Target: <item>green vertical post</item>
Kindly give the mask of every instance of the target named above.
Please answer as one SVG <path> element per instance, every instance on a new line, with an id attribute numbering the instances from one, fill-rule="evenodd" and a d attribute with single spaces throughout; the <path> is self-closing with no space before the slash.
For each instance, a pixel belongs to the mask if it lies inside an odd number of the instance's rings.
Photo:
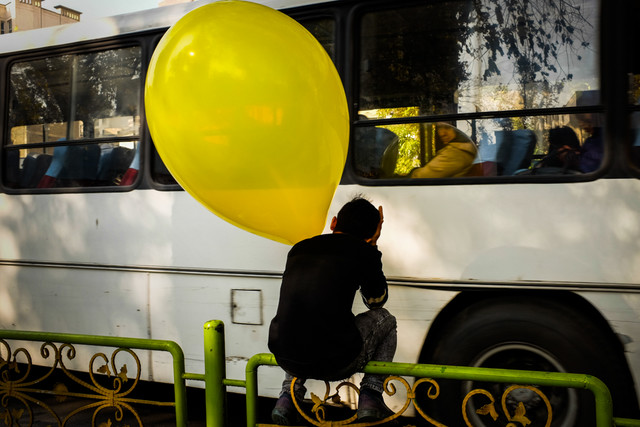
<path id="1" fill-rule="evenodd" d="M 217 320 L 208 321 L 204 326 L 204 342 L 205 352 L 204 356 L 205 366 L 205 389 L 206 427 L 224 427 L 226 424 L 226 388 L 224 381 L 226 376 L 225 359 L 224 322 Z"/>
<path id="2" fill-rule="evenodd" d="M 261 353 L 255 355 L 249 359 L 245 369 L 246 383 L 246 405 L 247 427 L 255 427 L 257 423 L 258 386 L 258 366 L 265 365 L 277 366 L 277 363 L 273 354 L 267 353 Z"/>
<path id="3" fill-rule="evenodd" d="M 257 420 L 257 410 L 258 388 L 258 374 L 257 369 L 259 365 L 254 356 L 249 361 L 246 367 L 246 411 L 247 427 L 255 427 Z"/>
<path id="4" fill-rule="evenodd" d="M 612 397 L 608 388 L 602 381 L 595 377 L 585 375 L 585 388 L 589 389 L 595 396 L 596 422 L 597 427 L 610 427 L 614 425 L 613 420 L 613 406 Z"/>
<path id="5" fill-rule="evenodd" d="M 188 424 L 186 386 L 186 382 L 184 377 L 185 369 L 184 354 L 180 346 L 174 342 L 168 341 L 166 344 L 166 351 L 168 351 L 172 354 L 173 358 L 174 384 L 174 397 L 175 403 L 176 423 L 177 427 L 186 427 Z"/>

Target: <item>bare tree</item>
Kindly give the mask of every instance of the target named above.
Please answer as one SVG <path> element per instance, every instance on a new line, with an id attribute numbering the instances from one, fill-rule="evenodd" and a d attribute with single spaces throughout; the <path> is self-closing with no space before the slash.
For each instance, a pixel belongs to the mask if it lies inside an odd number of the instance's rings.
<path id="1" fill-rule="evenodd" d="M 499 60 L 506 58 L 512 65 L 513 77 L 519 86 L 525 108 L 535 107 L 531 94 L 538 93 L 557 94 L 563 83 L 573 78 L 572 65 L 581 60 L 584 51 L 591 48 L 590 37 L 594 29 L 585 11 L 585 5 L 579 0 L 475 0 L 472 12 L 469 16 L 461 38 L 465 53 L 471 57 L 473 61 L 481 61 L 485 64 L 483 76 L 485 80 L 493 76 L 499 75 L 505 70 L 498 65 Z"/>

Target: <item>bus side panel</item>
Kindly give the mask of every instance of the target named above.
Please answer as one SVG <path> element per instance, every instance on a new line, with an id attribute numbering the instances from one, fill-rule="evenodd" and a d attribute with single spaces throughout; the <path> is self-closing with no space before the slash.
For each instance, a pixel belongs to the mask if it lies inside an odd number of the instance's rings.
<path id="1" fill-rule="evenodd" d="M 0 265 L 0 329 L 35 331 L 144 338 L 149 338 L 149 308 L 147 275 L 142 273 L 71 268 L 53 268 L 34 266 L 22 266 Z M 88 362 L 92 355 L 100 351 L 110 355 L 114 350 L 79 346 L 75 357 L 71 359 L 63 355 L 63 361 L 68 368 L 89 371 Z M 34 358 L 34 363 L 52 367 L 53 360 L 39 361 L 40 347 L 43 343 L 23 344 Z M 136 351 L 143 362 L 148 358 L 145 351 Z M 142 378 L 148 379 L 147 365 L 143 363 Z"/>
<path id="2" fill-rule="evenodd" d="M 203 325 L 210 320 L 220 320 L 224 322 L 225 341 L 228 378 L 243 379 L 246 361 L 254 354 L 268 352 L 267 341 L 269 323 L 275 312 L 279 290 L 280 279 L 231 276 L 170 274 L 157 274 L 151 274 L 151 328 L 153 338 L 173 340 L 180 344 L 185 354 L 186 368 L 188 372 L 204 373 L 204 354 Z M 172 377 L 171 366 L 154 358 L 154 375 L 163 382 Z"/>
<path id="3" fill-rule="evenodd" d="M 640 383 L 640 343 L 638 336 L 640 328 L 637 321 L 640 317 L 640 293 L 596 293 L 582 292 L 579 294 L 592 303 L 603 315 L 608 321 L 614 331 L 624 346 L 625 350 L 625 356 L 629 365 L 637 390 Z M 640 400 L 640 392 L 638 396 Z"/>
<path id="4" fill-rule="evenodd" d="M 278 273 L 282 271 L 289 246 L 263 238 L 236 227 L 217 217 L 183 191 L 162 192 L 151 190 L 139 190 L 125 193 L 86 193 L 19 195 L 0 194 L 0 259 L 63 263 L 83 263 L 121 267 L 142 267 L 208 269 Z"/>

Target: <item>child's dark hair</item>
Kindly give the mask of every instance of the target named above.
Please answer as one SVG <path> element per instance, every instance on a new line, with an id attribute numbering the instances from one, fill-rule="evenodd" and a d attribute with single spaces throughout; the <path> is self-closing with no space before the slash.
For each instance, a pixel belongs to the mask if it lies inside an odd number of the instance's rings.
<path id="1" fill-rule="evenodd" d="M 334 231 L 352 235 L 365 240 L 371 238 L 375 234 L 380 218 L 379 210 L 373 206 L 373 204 L 362 196 L 356 196 L 342 207 L 337 215 L 337 220 Z"/>

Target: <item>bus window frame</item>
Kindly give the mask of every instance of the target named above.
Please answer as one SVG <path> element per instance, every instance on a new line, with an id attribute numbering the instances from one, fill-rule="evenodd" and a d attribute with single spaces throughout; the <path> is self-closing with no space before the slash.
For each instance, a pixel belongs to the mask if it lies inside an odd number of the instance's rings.
<path id="1" fill-rule="evenodd" d="M 144 113 L 144 84 L 148 62 L 144 35 L 136 34 L 67 45 L 54 48 L 41 48 L 12 54 L 0 57 L 0 76 L 2 80 L 0 87 L 1 100 L 3 104 L 3 113 L 0 118 L 0 130 L 2 134 L 2 144 L 0 148 L 0 170 L 2 174 L 0 181 L 0 191 L 9 194 L 40 194 L 118 192 L 127 192 L 139 187 L 143 178 L 139 174 L 131 185 L 110 185 L 40 188 L 13 188 L 6 185 L 4 177 L 4 163 L 7 151 L 17 148 L 8 148 L 10 140 L 10 130 L 8 126 L 9 78 L 11 69 L 14 64 L 65 55 L 78 55 L 136 47 L 140 48 L 141 71 L 140 104 L 140 121 L 138 134 L 130 136 L 75 139 L 63 143 L 57 142 L 51 142 L 27 144 L 21 144 L 19 149 L 25 148 L 42 147 L 96 145 L 102 143 L 132 141 L 136 143 L 141 156 L 145 155 L 145 137 L 146 121 Z"/>
<path id="2" fill-rule="evenodd" d="M 511 117 L 524 117 L 564 114 L 599 113 L 608 125 L 612 106 L 607 107 L 604 91 L 605 74 L 603 69 L 605 45 L 602 41 L 605 23 L 602 14 L 599 18 L 599 31 L 595 38 L 599 43 L 599 53 L 596 72 L 599 77 L 601 97 L 599 105 L 575 107 L 558 107 L 543 109 L 532 109 L 485 111 L 472 113 L 429 115 L 425 115 L 403 118 L 359 120 L 360 70 L 359 62 L 361 42 L 361 24 L 366 14 L 422 5 L 425 2 L 413 1 L 399 2 L 392 4 L 376 1 L 356 5 L 350 11 L 346 24 L 346 32 L 350 35 L 351 45 L 345 49 L 352 53 L 352 60 L 346 62 L 345 79 L 349 83 L 345 85 L 348 96 L 351 119 L 349 149 L 341 184 L 356 184 L 370 187 L 381 186 L 398 186 L 469 185 L 523 183 L 532 184 L 586 182 L 608 177 L 620 177 L 620 170 L 611 170 L 614 165 L 613 156 L 617 154 L 613 148 L 614 143 L 608 136 L 605 124 L 603 158 L 598 169 L 592 172 L 567 175 L 532 175 L 486 176 L 436 178 L 412 178 L 408 179 L 388 178 L 369 178 L 360 176 L 355 170 L 353 155 L 356 129 L 380 125 L 432 123 L 468 120 L 481 120 Z M 440 0 L 435 4 L 446 4 L 448 0 Z M 601 11 L 603 1 L 598 1 Z"/>
<path id="3" fill-rule="evenodd" d="M 634 142 L 634 132 L 640 132 L 640 124 L 634 129 L 634 115 L 640 115 L 640 99 L 636 99 L 634 103 L 631 99 L 631 89 L 629 76 L 635 71 L 636 75 L 640 75 L 640 68 L 633 70 L 633 61 L 640 65 L 640 53 L 632 53 L 637 51 L 637 46 L 632 45 L 634 38 L 630 35 L 638 32 L 636 28 L 628 25 L 620 25 L 615 27 L 611 37 L 617 37 L 618 41 L 612 43 L 616 48 L 615 54 L 612 56 L 622 63 L 620 67 L 625 76 L 620 75 L 620 82 L 625 81 L 626 107 L 624 112 L 626 128 L 626 138 L 623 152 L 626 152 L 626 160 L 625 165 L 631 172 L 634 177 L 640 179 L 640 160 L 635 163 L 631 153 Z M 627 24 L 631 23 L 636 15 L 632 9 L 634 4 L 630 2 L 625 4 L 625 7 L 618 11 L 617 21 Z M 640 41 L 640 36 L 636 36 L 635 39 Z M 637 5 L 635 9 L 640 9 Z M 616 72 L 615 67 L 612 72 Z"/>
<path id="4" fill-rule="evenodd" d="M 147 123 L 146 112 L 144 101 L 144 84 L 143 86 L 143 101 L 142 105 L 144 128 L 145 142 L 145 152 L 142 153 L 144 161 L 140 163 L 143 170 L 142 176 L 143 176 L 144 188 L 150 188 L 159 191 L 183 191 L 182 187 L 177 182 L 170 184 L 161 183 L 154 179 L 153 174 L 153 162 L 156 155 L 159 155 L 156 148 Z M 145 46 L 149 49 L 144 58 L 144 66 L 143 73 L 146 82 L 146 76 L 152 56 L 160 41 L 169 28 L 165 28 L 158 31 L 154 31 L 146 40 Z"/>
<path id="5" fill-rule="evenodd" d="M 456 185 L 472 185 L 514 183 L 555 183 L 592 181 L 602 178 L 629 177 L 640 178 L 640 165 L 633 164 L 627 156 L 631 128 L 630 119 L 632 113 L 640 111 L 640 105 L 618 105 L 621 87 L 627 88 L 626 80 L 621 78 L 627 70 L 623 61 L 626 44 L 625 32 L 633 29 L 619 28 L 615 34 L 608 34 L 602 28 L 607 28 L 624 14 L 624 8 L 613 5 L 601 8 L 603 12 L 598 23 L 600 44 L 598 64 L 602 97 L 600 105 L 587 107 L 567 107 L 545 110 L 512 110 L 433 116 L 422 115 L 405 119 L 407 123 L 432 123 L 437 121 L 481 119 L 589 112 L 602 114 L 607 124 L 604 135 L 605 152 L 600 168 L 593 172 L 576 175 L 499 176 L 407 179 L 374 179 L 359 176 L 353 167 L 354 133 L 360 128 L 382 124 L 403 123 L 401 119 L 383 119 L 369 120 L 366 124 L 357 119 L 359 88 L 359 64 L 353 59 L 358 57 L 360 49 L 360 29 L 362 17 L 368 13 L 423 4 L 417 1 L 402 1 L 390 5 L 374 0 L 363 4 L 341 3 L 328 3 L 322 8 L 303 6 L 281 10 L 296 20 L 331 18 L 335 21 L 335 65 L 341 76 L 347 97 L 351 116 L 350 127 L 350 145 L 341 181 L 342 184 L 357 184 L 365 186 Z M 142 50 L 142 80 L 146 78 L 149 62 L 154 49 L 167 28 L 162 28 L 52 48 L 40 48 L 18 53 L 12 53 L 0 57 L 0 96 L 6 107 L 8 100 L 8 70 L 13 62 L 71 53 L 86 52 L 131 46 L 140 46 Z M 144 87 L 143 83 L 140 106 L 141 115 L 140 132 L 137 137 L 141 158 L 141 172 L 134 183 L 128 186 L 69 187 L 45 189 L 25 188 L 21 189 L 6 187 L 4 180 L 0 180 L 0 191 L 11 193 L 125 192 L 137 188 L 150 188 L 166 191 L 181 190 L 178 184 L 161 184 L 151 180 L 150 165 L 153 149 L 144 111 Z M 3 136 L 7 141 L 7 112 L 0 119 Z M 620 122 L 611 119 L 623 115 L 624 129 L 610 130 Z M 0 148 L 0 163 L 5 161 L 5 145 Z M 616 63 L 611 62 L 612 57 L 618 58 Z M 615 94 L 611 96 L 612 85 Z M 623 134 L 625 141 L 619 141 Z"/>

